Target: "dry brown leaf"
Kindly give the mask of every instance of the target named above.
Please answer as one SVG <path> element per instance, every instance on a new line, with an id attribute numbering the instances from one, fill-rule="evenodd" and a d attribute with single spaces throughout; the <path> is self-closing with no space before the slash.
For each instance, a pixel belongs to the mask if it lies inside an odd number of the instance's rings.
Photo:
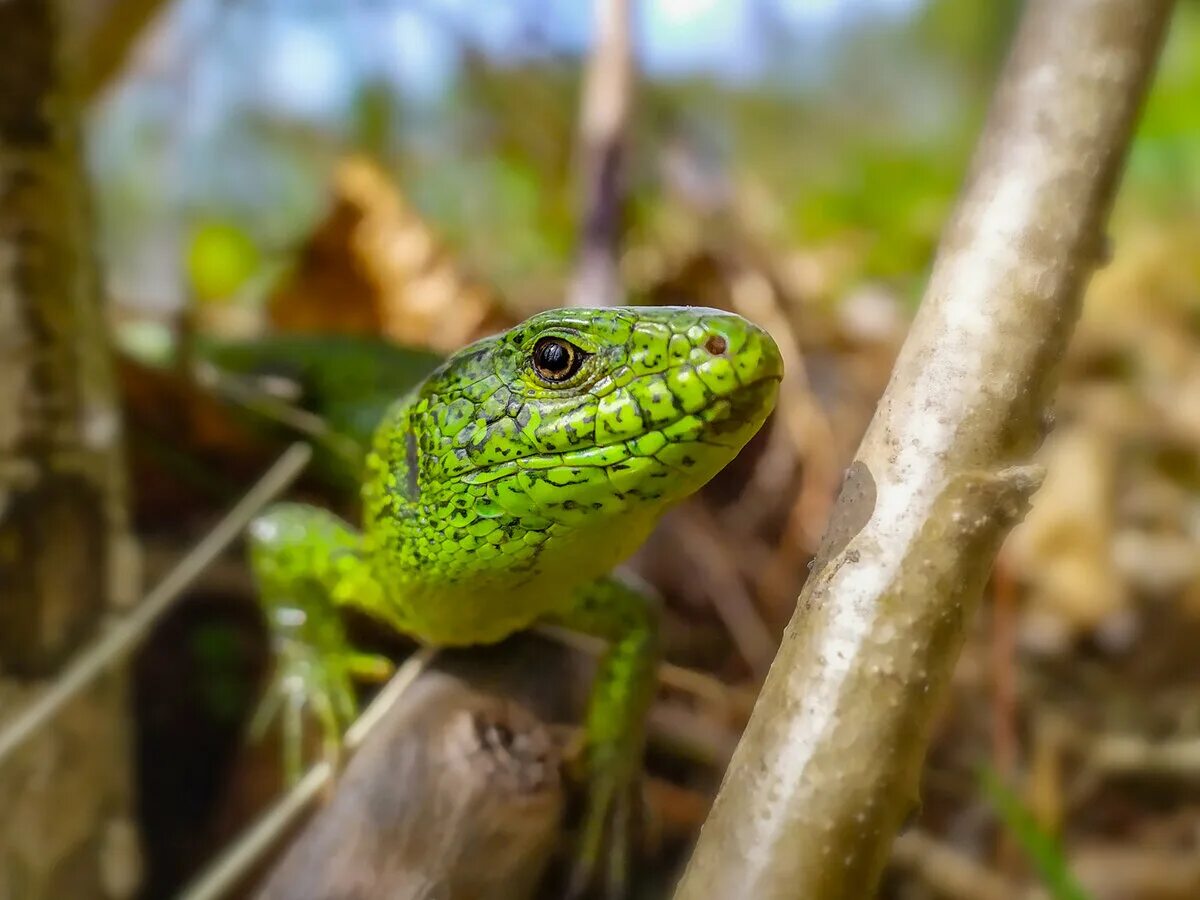
<path id="1" fill-rule="evenodd" d="M 1082 327 L 1118 331 L 1133 327 L 1134 333 L 1149 321 L 1172 320 L 1189 315 L 1195 304 L 1196 287 L 1200 280 L 1200 221 L 1172 223 L 1171 227 L 1163 227 L 1161 222 L 1151 220 L 1136 230 L 1132 230 L 1115 245 L 1112 262 L 1097 272 L 1089 288 L 1084 305 Z"/>
<path id="2" fill-rule="evenodd" d="M 1039 633 L 1029 636 L 1037 643 L 1052 643 L 1094 630 L 1128 607 L 1128 592 L 1113 563 L 1114 506 L 1116 458 L 1110 437 L 1085 423 L 1066 427 L 1050 437 L 1041 454 L 1048 473 L 1025 521 L 1011 533 L 1004 554 L 1020 580 L 1029 585 L 1027 626 Z"/>
<path id="3" fill-rule="evenodd" d="M 332 209 L 301 250 L 294 270 L 268 301 L 271 324 L 281 331 L 316 333 L 348 333 L 381 335 L 398 343 L 450 352 L 477 338 L 511 324 L 497 296 L 489 288 L 465 276 L 445 244 L 377 165 L 365 158 L 351 156 L 337 168 Z"/>

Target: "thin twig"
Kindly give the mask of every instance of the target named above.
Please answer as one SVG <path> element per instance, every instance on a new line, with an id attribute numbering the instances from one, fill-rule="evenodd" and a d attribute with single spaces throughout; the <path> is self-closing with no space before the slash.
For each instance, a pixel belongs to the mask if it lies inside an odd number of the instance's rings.
<path id="1" fill-rule="evenodd" d="M 892 848 L 892 865 L 910 872 L 940 895 L 965 900 L 1009 900 L 1022 894 L 1017 887 L 979 862 L 918 829 L 913 829 L 898 837 Z"/>
<path id="2" fill-rule="evenodd" d="M 0 764 L 51 720 L 64 706 L 83 691 L 99 676 L 134 650 L 162 615 L 192 582 L 225 550 L 257 512 L 291 484 L 308 462 L 312 452 L 307 444 L 293 444 L 268 471 L 217 524 L 134 609 L 81 651 L 65 668 L 47 690 L 10 720 L 0 735 Z"/>
<path id="3" fill-rule="evenodd" d="M 255 386 L 251 380 L 241 376 L 230 374 L 207 362 L 200 362 L 195 367 L 195 376 L 198 383 L 252 413 L 274 422 L 332 452 L 351 468 L 359 467 L 366 451 L 353 439 L 334 431 L 323 417 L 279 398 Z"/>
<path id="4" fill-rule="evenodd" d="M 1137 735 L 1108 734 L 1091 737 L 1087 743 L 1087 762 L 1102 774 L 1110 776 L 1128 776 L 1169 777 L 1193 781 L 1200 781 L 1200 737 L 1179 737 L 1156 741 Z"/>
<path id="5" fill-rule="evenodd" d="M 735 281 L 731 295 L 735 311 L 763 326 L 774 338 L 784 360 L 784 374 L 776 415 L 782 428 L 777 428 L 772 435 L 772 445 L 788 449 L 790 455 L 802 461 L 802 481 L 789 514 L 784 531 L 768 563 L 758 566 L 754 581 L 758 596 L 772 608 L 787 599 L 794 587 L 794 574 L 798 565 L 815 552 L 820 532 L 826 525 L 841 474 L 833 429 L 810 386 L 799 341 L 771 283 L 761 273 L 743 273 Z M 764 457 L 751 483 L 731 512 L 745 521 L 747 504 L 756 509 L 767 507 L 753 489 L 772 460 Z M 786 468 L 789 475 L 795 470 L 794 463 Z"/>
<path id="6" fill-rule="evenodd" d="M 79 92 L 85 100 L 92 101 L 113 83 L 115 77 L 126 64 L 133 49 L 156 17 L 167 4 L 165 0 L 106 0 L 100 3 L 71 5 L 82 8 L 72 11 L 74 16 L 88 19 L 82 35 L 78 35 L 76 52 L 79 63 Z"/>
<path id="7" fill-rule="evenodd" d="M 757 680 L 761 681 L 768 671 L 776 649 L 777 642 L 756 607 L 721 536 L 713 516 L 699 503 L 690 505 L 673 523 L 679 538 L 676 551 L 685 557 L 702 575 L 710 601 Z"/>
<path id="8" fill-rule="evenodd" d="M 581 150 L 582 220 L 578 263 L 570 294 L 570 305 L 583 307 L 619 305 L 622 297 L 619 272 L 619 253 L 625 206 L 624 163 L 634 78 L 634 63 L 630 24 L 632 0 L 594 0 L 596 35 L 583 89 L 580 132 Z"/>
<path id="9" fill-rule="evenodd" d="M 740 723 L 728 724 L 707 710 L 695 709 L 693 704 L 685 704 L 677 701 L 656 703 L 652 708 L 647 719 L 647 739 L 650 746 L 677 758 L 704 765 L 719 772 L 724 769 L 732 755 L 740 729 Z"/>
<path id="10" fill-rule="evenodd" d="M 664 662 L 659 665 L 657 674 L 660 684 L 694 696 L 742 715 L 747 714 L 754 704 L 754 693 L 744 688 L 726 684 L 713 676 L 700 671 Z M 608 645 L 603 639 L 557 626 L 542 623 L 533 629 L 536 633 L 569 647 L 594 656 L 602 654 Z"/>

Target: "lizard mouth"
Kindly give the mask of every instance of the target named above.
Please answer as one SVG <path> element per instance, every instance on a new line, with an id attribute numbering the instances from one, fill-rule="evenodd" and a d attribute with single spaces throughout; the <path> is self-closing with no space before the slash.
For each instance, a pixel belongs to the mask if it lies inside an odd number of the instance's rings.
<path id="1" fill-rule="evenodd" d="M 713 397 L 705 406 L 691 413 L 683 413 L 622 440 L 602 445 L 591 443 L 560 452 L 537 451 L 476 467 L 461 473 L 460 478 L 466 483 L 479 484 L 497 480 L 521 470 L 541 470 L 561 467 L 576 468 L 605 467 L 641 457 L 654 457 L 666 446 L 676 444 L 706 445 L 728 451 L 730 458 L 761 425 L 773 407 L 781 376 L 772 372 L 747 382 L 722 395 Z"/>
<path id="2" fill-rule="evenodd" d="M 710 424 L 711 432 L 716 435 L 740 432 L 750 425 L 756 430 L 774 406 L 775 399 L 782 377 L 778 375 L 768 375 L 742 385 L 724 397 L 718 398 L 710 406 L 724 403 L 728 411 L 724 416 L 715 419 Z"/>

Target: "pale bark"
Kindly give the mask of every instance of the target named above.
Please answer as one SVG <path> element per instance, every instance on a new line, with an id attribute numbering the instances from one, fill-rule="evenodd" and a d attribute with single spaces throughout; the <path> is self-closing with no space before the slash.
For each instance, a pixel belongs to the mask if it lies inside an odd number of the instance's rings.
<path id="1" fill-rule="evenodd" d="M 830 900 L 871 896 L 897 828 L 916 807 L 918 779 L 933 717 L 997 548 L 1039 481 L 1036 473 L 1023 465 L 1038 441 L 1055 369 L 1077 317 L 1081 289 L 1105 253 L 1104 223 L 1172 7 L 1170 0 L 1030 0 L 1000 83 L 959 207 L 944 235 L 927 292 L 883 398 L 850 470 L 821 551 L 676 896 L 678 900 L 729 898 Z"/>
<path id="2" fill-rule="evenodd" d="M 596 36 L 583 87 L 580 134 L 582 219 L 577 265 L 569 297 L 571 305 L 582 307 L 620 305 L 623 297 L 619 268 L 619 252 L 625 216 L 625 163 L 635 70 L 630 19 L 633 0 L 594 0 Z"/>
<path id="3" fill-rule="evenodd" d="M 58 6 L 46 0 L 8 0 L 0 4 L 0 728 L 46 683 L 119 600 L 128 600 L 134 591 L 119 442 L 120 426 L 90 241 L 90 221 L 75 109 L 68 83 Z M 118 675 L 98 682 L 0 768 L 0 899 L 124 897 L 137 885 L 137 840 L 131 819 L 123 685 Z"/>

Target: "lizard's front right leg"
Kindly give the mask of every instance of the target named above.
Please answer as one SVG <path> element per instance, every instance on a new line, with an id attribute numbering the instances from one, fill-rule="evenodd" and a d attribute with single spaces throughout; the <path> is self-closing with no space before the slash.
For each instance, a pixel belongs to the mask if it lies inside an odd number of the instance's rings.
<path id="1" fill-rule="evenodd" d="M 346 523 L 325 510 L 299 504 L 275 504 L 252 522 L 249 529 L 249 556 L 272 641 L 275 674 L 255 718 L 254 728 L 260 730 L 282 712 L 285 774 L 293 782 L 300 774 L 303 714 L 306 707 L 314 713 L 322 730 L 327 754 L 335 754 L 343 731 L 357 713 L 353 679 L 384 680 L 391 672 L 391 662 L 385 658 L 355 651 L 348 642 L 338 606 L 351 605 L 377 615 L 386 613 L 382 590 L 362 553 L 362 537 Z"/>

